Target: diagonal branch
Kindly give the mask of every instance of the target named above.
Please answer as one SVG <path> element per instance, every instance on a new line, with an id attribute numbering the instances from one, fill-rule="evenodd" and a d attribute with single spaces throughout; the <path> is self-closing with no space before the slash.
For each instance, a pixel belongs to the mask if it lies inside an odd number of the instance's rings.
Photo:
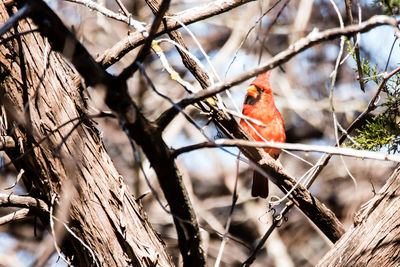
<path id="1" fill-rule="evenodd" d="M 396 19 L 386 16 L 375 16 L 358 25 L 352 25 L 342 28 L 335 28 L 326 30 L 322 32 L 311 32 L 308 36 L 297 41 L 287 49 L 281 52 L 258 67 L 242 73 L 227 81 L 215 84 L 216 85 L 210 87 L 206 90 L 201 91 L 186 98 L 177 103 L 179 107 L 183 108 L 206 98 L 211 97 L 238 84 L 259 74 L 263 73 L 289 61 L 292 58 L 301 52 L 320 43 L 338 38 L 344 35 L 348 36 L 360 32 L 366 32 L 381 25 L 389 25 L 393 26 L 397 34 L 399 30 L 395 27 L 400 23 L 400 19 Z M 165 112 L 161 116 L 168 118 L 173 118 L 172 114 L 168 114 L 169 116 L 165 113 L 173 113 L 177 114 L 177 112 L 171 109 Z"/>
<path id="2" fill-rule="evenodd" d="M 10 222 L 19 220 L 24 219 L 29 215 L 30 211 L 30 210 L 26 208 L 23 208 L 1 217 L 0 218 L 0 225 L 2 225 Z"/>
<path id="3" fill-rule="evenodd" d="M 219 0 L 217 1 L 212 1 L 204 5 L 185 10 L 176 14 L 177 18 L 183 23 L 187 25 L 223 13 L 247 3 L 256 0 Z M 135 32 L 122 40 L 106 51 L 96 59 L 104 68 L 107 68 L 118 61 L 129 52 L 145 42 L 145 38 L 141 32 Z M 176 30 L 182 26 L 175 20 L 166 18 L 166 26 L 164 26 L 157 32 L 156 36 L 159 36 L 169 31 Z M 147 26 L 147 33 L 151 29 Z"/>
<path id="4" fill-rule="evenodd" d="M 0 207 L 16 207 L 32 209 L 32 208 L 47 213 L 49 210 L 48 205 L 42 200 L 28 196 L 21 196 L 17 195 L 0 193 Z"/>
<path id="5" fill-rule="evenodd" d="M 169 7 L 170 0 L 163 0 L 157 13 L 153 23 L 152 23 L 149 35 L 146 39 L 144 44 L 141 48 L 136 58 L 133 63 L 123 70 L 121 74 L 119 75 L 119 79 L 125 81 L 135 73 L 137 69 L 138 68 L 136 63 L 142 63 L 150 51 L 152 42 L 156 36 L 156 34 L 162 21 L 164 15 L 167 11 Z"/>

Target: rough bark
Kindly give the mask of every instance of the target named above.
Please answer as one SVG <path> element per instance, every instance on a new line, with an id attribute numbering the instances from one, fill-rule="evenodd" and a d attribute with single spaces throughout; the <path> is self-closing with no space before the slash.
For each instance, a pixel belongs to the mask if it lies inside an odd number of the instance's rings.
<path id="1" fill-rule="evenodd" d="M 72 258 L 74 266 L 89 266 L 96 262 L 102 266 L 151 266 L 157 262 L 160 266 L 172 266 L 171 261 L 160 238 L 148 222 L 146 216 L 125 185 L 104 148 L 98 133 L 88 119 L 74 129 L 77 120 L 51 133 L 57 126 L 82 115 L 83 104 L 80 92 L 77 91 L 71 78 L 76 75 L 59 55 L 52 52 L 48 58 L 49 68 L 45 70 L 44 62 L 46 57 L 46 42 L 36 33 L 22 36 L 19 44 L 16 38 L 0 46 L 0 60 L 1 78 L 0 86 L 1 102 L 5 105 L 9 125 L 8 134 L 13 135 L 15 139 L 22 138 L 25 155 L 20 157 L 22 147 L 7 152 L 17 168 L 26 170 L 23 179 L 31 196 L 42 199 L 50 206 L 52 196 L 62 196 L 62 192 L 67 192 L 72 196 L 69 207 L 69 219 L 68 226 L 93 252 L 94 260 L 89 251 L 75 238 L 70 235 L 65 236 L 64 241 L 61 245 L 63 253 Z M 1 2 L 0 7 L 0 25 L 9 19 L 8 11 Z M 22 32 L 37 28 L 23 21 L 17 31 Z M 45 135 L 50 135 L 44 142 L 39 142 Z M 58 146 L 64 141 L 57 154 Z M 68 189 L 64 186 L 73 184 Z M 56 204 L 63 200 L 57 199 Z"/>
<path id="2" fill-rule="evenodd" d="M 399 196 L 400 186 L 400 168 L 397 168 L 389 179 L 385 185 L 375 197 L 369 201 L 366 207 L 355 216 L 354 224 L 346 233 L 325 256 L 319 263 L 318 266 L 398 266 L 400 259 L 400 200 Z"/>
<path id="3" fill-rule="evenodd" d="M 161 132 L 149 121 L 143 116 L 137 106 L 128 94 L 125 69 L 119 76 L 114 76 L 103 70 L 74 35 L 62 22 L 56 14 L 43 1 L 27 0 L 16 1 L 19 11 L 19 19 L 24 14 L 33 20 L 42 35 L 47 37 L 52 48 L 61 54 L 71 62 L 82 77 L 88 86 L 106 88 L 105 102 L 117 116 L 122 127 L 131 139 L 142 148 L 155 171 L 173 216 L 178 236 L 179 246 L 184 264 L 190 266 L 194 264 L 203 266 L 205 262 L 204 252 L 200 245 L 200 238 L 199 229 L 195 215 L 173 158 L 169 149 L 162 138 Z M 134 72 L 134 63 L 126 69 L 130 73 Z M 2 31 L 9 30 L 11 22 L 2 27 Z M 145 43 L 150 43 L 153 35 L 151 31 Z"/>

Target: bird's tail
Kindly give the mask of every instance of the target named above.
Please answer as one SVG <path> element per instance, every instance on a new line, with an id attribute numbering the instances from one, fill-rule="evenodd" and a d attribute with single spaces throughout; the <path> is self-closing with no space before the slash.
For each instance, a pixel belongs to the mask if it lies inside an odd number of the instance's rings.
<path id="1" fill-rule="evenodd" d="M 266 198 L 268 197 L 269 190 L 268 179 L 256 171 L 254 171 L 253 176 L 253 181 L 251 194 L 253 197 L 257 197 Z"/>

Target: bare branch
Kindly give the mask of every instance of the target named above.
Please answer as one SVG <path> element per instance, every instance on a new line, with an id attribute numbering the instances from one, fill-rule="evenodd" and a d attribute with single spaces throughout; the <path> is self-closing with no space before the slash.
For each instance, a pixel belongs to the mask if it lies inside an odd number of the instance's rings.
<path id="1" fill-rule="evenodd" d="M 150 30 L 149 35 L 146 39 L 144 44 L 141 48 L 134 62 L 122 71 L 118 78 L 123 81 L 125 81 L 135 73 L 137 69 L 137 64 L 135 63 L 142 63 L 145 58 L 148 54 L 150 50 L 152 42 L 156 36 L 156 34 L 162 21 L 164 15 L 167 11 L 169 7 L 170 0 L 163 0 L 157 13 L 153 23 L 152 24 Z"/>
<path id="2" fill-rule="evenodd" d="M 0 136 L 0 150 L 4 150 L 11 149 L 15 148 L 16 146 L 14 139 L 10 136 Z"/>
<path id="3" fill-rule="evenodd" d="M 120 13 L 113 12 L 102 5 L 96 2 L 89 0 L 67 0 L 67 1 L 78 4 L 83 5 L 93 10 L 94 10 L 107 17 L 112 18 L 119 21 L 122 21 L 128 24 L 130 23 L 130 18 L 127 16 Z"/>
<path id="4" fill-rule="evenodd" d="M 8 194 L 0 193 L 0 207 L 17 207 L 31 209 L 33 208 L 46 213 L 49 211 L 48 205 L 42 200 L 35 198 L 27 196 L 20 196 L 12 194 Z"/>
<path id="5" fill-rule="evenodd" d="M 364 93 L 365 89 L 365 88 L 363 80 L 363 74 L 361 66 L 360 51 L 358 43 L 359 39 L 359 38 L 356 33 L 352 35 L 354 46 L 354 50 L 356 58 L 357 69 L 358 73 L 358 78 L 360 86 L 360 88 Z M 354 22 L 351 9 L 351 0 L 345 0 L 346 10 L 347 16 L 349 20 L 349 25 L 354 24 Z"/>
<path id="6" fill-rule="evenodd" d="M 205 148 L 225 146 L 232 147 L 234 146 L 243 147 L 274 148 L 295 151 L 312 152 L 316 152 L 327 153 L 333 155 L 340 155 L 344 156 L 360 158 L 365 159 L 372 159 L 376 160 L 387 161 L 400 162 L 400 156 L 396 155 L 386 154 L 379 153 L 366 150 L 357 150 L 350 148 L 341 148 L 330 146 L 309 145 L 296 143 L 286 143 L 264 142 L 251 141 L 245 140 L 219 139 L 214 142 L 204 142 L 181 148 L 174 151 L 173 154 L 175 156 L 198 149 Z"/>
<path id="7" fill-rule="evenodd" d="M 201 6 L 192 8 L 178 13 L 176 15 L 180 21 L 186 25 L 188 25 L 225 12 L 254 0 L 220 0 L 216 1 L 211 1 L 211 2 Z M 143 44 L 146 38 L 139 32 L 135 32 L 122 40 L 106 51 L 96 59 L 105 69 L 118 61 L 129 52 L 140 45 Z M 159 36 L 169 31 L 176 30 L 182 26 L 174 19 L 166 19 L 166 25 L 157 32 L 156 36 Z M 150 27 L 147 27 L 147 31 L 149 31 Z"/>
<path id="8" fill-rule="evenodd" d="M 274 68 L 286 62 L 299 53 L 309 48 L 322 42 L 337 38 L 343 35 L 350 35 L 359 32 L 365 32 L 382 25 L 389 25 L 396 26 L 400 21 L 400 19 L 397 20 L 387 16 L 376 16 L 363 23 L 356 25 L 351 25 L 343 28 L 337 28 L 326 30 L 322 32 L 311 32 L 308 36 L 297 41 L 288 48 L 258 67 L 243 73 L 227 81 L 215 84 L 207 89 L 187 97 L 176 103 L 179 108 L 183 109 L 189 105 L 196 103 L 206 98 L 211 97 L 240 83 L 257 75 Z M 157 121 L 161 125 L 166 126 L 179 113 L 176 109 L 172 107 L 161 114 Z"/>
<path id="9" fill-rule="evenodd" d="M 1 225 L 14 221 L 26 218 L 28 215 L 30 211 L 29 209 L 25 208 L 18 210 L 7 215 L 0 217 L 0 225 Z"/>
<path id="10" fill-rule="evenodd" d="M 384 25 L 392 25 L 396 30 L 396 27 L 400 21 L 400 19 L 396 19 L 386 16 L 375 16 L 358 25 L 352 25 L 342 28 L 335 28 L 326 30 L 322 32 L 311 32 L 308 36 L 297 41 L 288 48 L 267 61 L 260 66 L 243 73 L 229 80 L 222 83 L 218 83 L 210 87 L 206 90 L 201 91 L 180 101 L 177 104 L 182 108 L 201 100 L 215 95 L 259 74 L 263 73 L 289 61 L 292 57 L 305 50 L 322 42 L 334 39 L 344 35 L 346 36 L 360 32 L 366 32 L 376 27 Z"/>

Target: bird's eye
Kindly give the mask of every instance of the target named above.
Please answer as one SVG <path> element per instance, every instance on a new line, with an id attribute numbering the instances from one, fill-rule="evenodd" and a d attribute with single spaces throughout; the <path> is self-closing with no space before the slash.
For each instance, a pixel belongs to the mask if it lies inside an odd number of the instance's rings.
<path id="1" fill-rule="evenodd" d="M 256 87 L 258 92 L 261 93 L 262 93 L 266 90 L 257 86 L 254 87 Z"/>

